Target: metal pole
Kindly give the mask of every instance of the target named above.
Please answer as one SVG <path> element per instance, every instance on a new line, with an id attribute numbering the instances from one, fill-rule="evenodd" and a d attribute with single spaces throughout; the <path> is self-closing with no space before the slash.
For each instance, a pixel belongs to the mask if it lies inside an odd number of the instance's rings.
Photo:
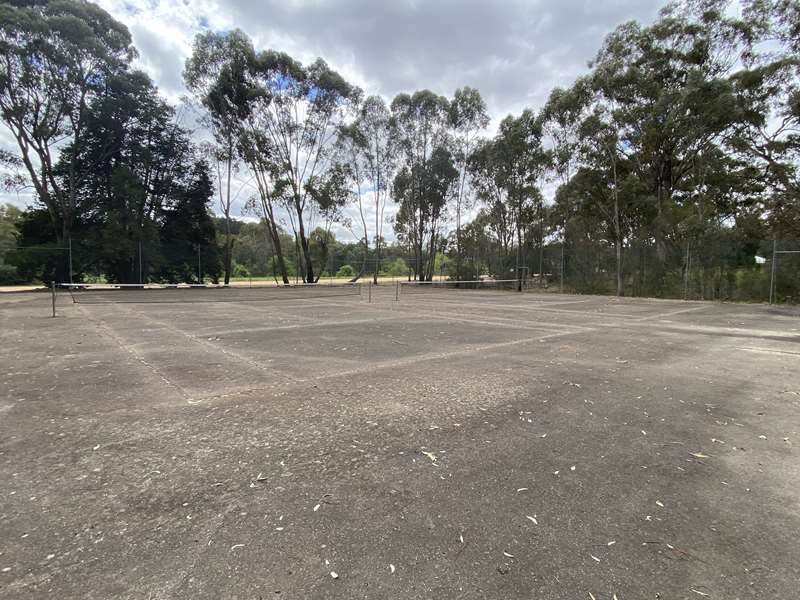
<path id="1" fill-rule="evenodd" d="M 197 246 L 198 266 L 198 283 L 202 283 L 201 261 L 201 251 L 199 243 Z"/>
<path id="2" fill-rule="evenodd" d="M 372 301 L 372 282 L 369 282 L 368 285 L 368 302 L 371 303 Z"/>
<path id="3" fill-rule="evenodd" d="M 771 270 L 771 274 L 769 296 L 769 304 L 773 304 L 774 299 L 775 279 L 776 271 L 777 249 L 777 241 L 775 238 L 773 241 L 773 252 Z"/>
<path id="4" fill-rule="evenodd" d="M 73 284 L 73 263 L 72 250 L 71 235 L 68 239 L 69 261 L 69 282 Z"/>
<path id="5" fill-rule="evenodd" d="M 142 243 L 140 239 L 138 243 L 139 257 L 138 255 L 139 261 L 139 265 L 138 263 L 139 271 L 139 283 L 143 285 L 143 280 L 142 257 Z"/>
<path id="6" fill-rule="evenodd" d="M 55 318 L 56 316 L 56 285 L 55 281 L 51 282 L 52 305 L 52 317 Z"/>
<path id="7" fill-rule="evenodd" d="M 561 292 L 563 295 L 564 289 L 564 242 L 562 241 L 561 251 L 560 272 L 560 294 Z"/>
<path id="8" fill-rule="evenodd" d="M 688 294 L 690 274 L 691 264 L 691 239 L 687 239 L 687 245 L 685 266 L 684 285 L 684 300 L 688 300 Z"/>
<path id="9" fill-rule="evenodd" d="M 395 283 L 396 290 L 395 299 L 396 302 L 399 301 L 399 295 L 400 283 L 401 282 L 397 281 Z"/>

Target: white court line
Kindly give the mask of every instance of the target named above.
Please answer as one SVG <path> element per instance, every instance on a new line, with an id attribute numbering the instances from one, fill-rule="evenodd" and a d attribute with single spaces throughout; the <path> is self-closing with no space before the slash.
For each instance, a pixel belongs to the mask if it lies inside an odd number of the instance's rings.
<path id="1" fill-rule="evenodd" d="M 127 312 L 135 314 L 144 320 L 181 335 L 190 340 L 216 353 L 220 353 L 232 359 L 236 362 L 243 363 L 257 370 L 276 376 L 290 382 L 298 381 L 297 379 L 285 373 L 278 370 L 274 367 L 265 365 L 247 356 L 235 351 L 228 349 L 192 334 L 184 331 L 179 328 L 127 307 L 122 308 Z M 117 308 L 125 306 L 117 304 Z"/>
<path id="2" fill-rule="evenodd" d="M 643 317 L 636 320 L 643 321 L 653 319 L 660 319 L 684 313 L 696 311 L 708 308 L 711 306 L 709 305 L 700 305 L 673 311 L 661 314 L 655 315 L 651 315 Z"/>
<path id="3" fill-rule="evenodd" d="M 107 325 L 103 319 L 97 320 L 92 317 L 82 306 L 76 305 L 79 311 L 83 313 L 85 318 L 103 332 L 122 349 L 174 390 L 188 402 L 191 402 L 191 395 L 179 385 L 173 382 L 163 374 L 159 368 L 145 359 L 143 355 L 130 344 L 126 343 L 124 339 L 115 332 L 111 327 Z"/>
<path id="4" fill-rule="evenodd" d="M 487 319 L 474 319 L 463 317 L 458 317 L 448 314 L 444 314 L 438 311 L 431 312 L 421 312 L 407 309 L 402 307 L 403 314 L 407 316 L 410 315 L 435 320 L 460 322 L 477 324 L 529 330 L 548 329 L 562 330 L 569 327 L 577 332 L 582 331 L 593 331 L 594 328 L 570 324 L 546 322 L 527 320 L 518 320 L 507 317 L 496 317 L 492 316 Z M 472 314 L 467 311 L 460 314 Z"/>
<path id="5" fill-rule="evenodd" d="M 566 310 L 555 309 L 547 307 L 546 303 L 541 303 L 534 306 L 524 306 L 516 304 L 476 303 L 460 302 L 448 300 L 437 297 L 436 304 L 444 304 L 460 306 L 468 306 L 476 309 L 485 308 L 492 308 L 516 310 L 528 312 L 547 312 L 559 314 L 595 316 L 606 317 L 610 317 L 633 320 L 637 320 L 641 315 L 602 313 L 596 311 Z"/>
<path id="6" fill-rule="evenodd" d="M 748 347 L 736 347 L 736 349 L 750 352 L 768 354 L 777 354 L 788 355 L 796 357 L 800 357 L 800 352 L 796 352 L 773 349 L 768 348 Z"/>
<path id="7" fill-rule="evenodd" d="M 539 336 L 497 343 L 471 346 L 446 352 L 430 353 L 405 357 L 400 359 L 369 364 L 354 369 L 297 380 L 291 383 L 298 384 L 305 384 L 371 373 L 377 370 L 394 369 L 423 362 L 429 362 L 448 359 L 459 356 L 466 356 L 483 352 L 490 352 L 497 349 L 532 343 L 537 343 L 556 338 L 587 333 L 583 331 L 563 331 Z M 260 386 L 242 390 L 213 394 L 197 398 L 195 403 L 220 399 L 230 396 L 247 394 L 272 390 L 275 386 L 265 387 Z"/>
<path id="8" fill-rule="evenodd" d="M 367 324 L 377 324 L 407 319 L 407 314 L 403 314 L 405 315 L 380 318 L 356 319 L 336 321 L 332 321 L 316 320 L 310 323 L 301 323 L 286 325 L 269 326 L 253 328 L 231 329 L 221 329 L 217 327 L 209 329 L 204 329 L 196 335 L 219 336 L 226 336 L 231 334 L 268 332 L 301 329 L 326 328 Z"/>

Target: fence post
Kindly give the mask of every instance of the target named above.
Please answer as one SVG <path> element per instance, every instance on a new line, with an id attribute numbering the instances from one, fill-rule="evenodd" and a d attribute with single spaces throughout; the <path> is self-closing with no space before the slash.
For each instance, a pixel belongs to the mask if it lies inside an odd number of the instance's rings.
<path id="1" fill-rule="evenodd" d="M 138 245 L 139 255 L 138 257 L 139 283 L 143 285 L 143 280 L 142 257 L 142 243 L 139 239 Z"/>
<path id="2" fill-rule="evenodd" d="M 68 246 L 69 278 L 69 283 L 73 283 L 73 263 L 72 248 L 71 235 L 68 239 Z"/>
<path id="3" fill-rule="evenodd" d="M 564 243 L 562 240 L 561 250 L 560 273 L 560 294 L 561 292 L 563 295 L 564 289 Z"/>
<path id="4" fill-rule="evenodd" d="M 770 286 L 769 295 L 769 304 L 773 304 L 774 298 L 775 281 L 776 271 L 777 249 L 777 241 L 775 238 L 773 241 L 773 250 L 771 270 Z"/>
<path id="5" fill-rule="evenodd" d="M 372 301 L 372 282 L 369 282 L 368 285 L 368 302 L 371 303 Z"/>
<path id="6" fill-rule="evenodd" d="M 401 282 L 397 281 L 395 283 L 396 290 L 395 299 L 396 302 L 399 301 L 399 295 L 400 283 Z"/>
<path id="7" fill-rule="evenodd" d="M 684 300 L 688 300 L 688 293 L 690 276 L 691 268 L 691 239 L 687 239 L 687 243 L 686 258 L 685 262 L 684 285 Z"/>
<path id="8" fill-rule="evenodd" d="M 52 317 L 55 318 L 56 316 L 56 285 L 55 281 L 52 281 L 51 284 L 52 306 Z"/>

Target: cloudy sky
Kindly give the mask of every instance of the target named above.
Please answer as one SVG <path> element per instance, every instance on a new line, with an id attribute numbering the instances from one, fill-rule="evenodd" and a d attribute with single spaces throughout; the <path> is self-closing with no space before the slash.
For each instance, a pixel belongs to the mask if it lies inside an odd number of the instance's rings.
<path id="1" fill-rule="evenodd" d="M 502 117 L 526 107 L 539 108 L 553 86 L 568 85 L 593 57 L 607 32 L 630 18 L 649 23 L 664 3 L 659 0 L 229 0 L 99 0 L 99 4 L 129 28 L 140 54 L 139 66 L 149 73 L 166 96 L 177 103 L 184 92 L 181 72 L 195 34 L 205 29 L 224 30 L 242 28 L 254 41 L 257 48 L 281 49 L 306 63 L 319 55 L 349 80 L 367 91 L 390 99 L 398 92 L 427 88 L 449 97 L 459 86 L 468 85 L 479 89 L 488 103 L 494 124 Z M 25 205 L 27 198 L 5 196 L 16 203 Z"/>
<path id="2" fill-rule="evenodd" d="M 100 5 L 129 27 L 141 56 L 141 66 L 149 72 L 165 94 L 176 98 L 184 92 L 180 74 L 195 34 L 204 29 L 224 30 L 239 27 L 252 37 L 257 47 L 280 49 L 306 62 L 320 55 L 347 78 L 370 93 L 378 93 L 390 98 L 399 92 L 425 88 L 450 96 L 456 88 L 467 84 L 481 90 L 495 116 L 539 106 L 553 86 L 569 84 L 594 55 L 606 33 L 625 20 L 651 21 L 663 2 L 651 0 L 360 0 L 100 0 Z"/>

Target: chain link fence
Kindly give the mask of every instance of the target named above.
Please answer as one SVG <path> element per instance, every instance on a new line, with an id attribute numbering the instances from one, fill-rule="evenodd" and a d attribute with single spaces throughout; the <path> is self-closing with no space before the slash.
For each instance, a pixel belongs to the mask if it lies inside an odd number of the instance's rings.
<path id="1" fill-rule="evenodd" d="M 621 248 L 621 266 L 622 295 L 699 300 L 753 302 L 800 303 L 800 241 L 791 240 L 765 241 L 688 240 L 673 244 L 659 251 L 654 244 L 638 243 Z M 533 282 L 544 288 L 573 293 L 613 295 L 617 293 L 617 253 L 614 247 L 597 244 L 558 244 L 547 245 L 525 256 Z"/>
<path id="2" fill-rule="evenodd" d="M 660 250 L 652 243 L 639 242 L 625 245 L 620 252 L 621 287 L 623 296 L 652 297 L 716 301 L 800 303 L 800 240 L 743 240 L 688 239 L 668 244 Z M 554 292 L 613 295 L 617 293 L 617 251 L 612 245 L 586 242 L 574 243 L 554 242 L 525 249 L 518 258 L 513 248 L 506 253 L 486 251 L 459 258 L 444 250 L 435 258 L 434 279 L 513 279 L 521 272 L 531 287 Z M 0 285 L 40 283 L 55 280 L 61 282 L 103 282 L 105 275 L 93 270 L 91 250 L 77 242 L 62 247 L 54 244 L 24 247 L 0 246 Z M 377 272 L 378 281 L 392 282 L 413 280 L 413 258 L 392 252 L 378 260 L 374 258 L 328 256 L 319 272 L 319 281 L 371 281 Z M 220 266 L 198 251 L 197 255 L 185 257 L 187 281 L 217 280 L 220 274 Z M 132 282 L 159 282 L 163 277 L 146 254 L 137 247 L 125 261 L 130 263 Z M 276 280 L 276 270 L 268 267 L 256 274 L 234 263 L 233 282 L 254 282 Z M 302 261 L 296 258 L 287 260 L 290 279 L 300 281 L 303 274 Z"/>

